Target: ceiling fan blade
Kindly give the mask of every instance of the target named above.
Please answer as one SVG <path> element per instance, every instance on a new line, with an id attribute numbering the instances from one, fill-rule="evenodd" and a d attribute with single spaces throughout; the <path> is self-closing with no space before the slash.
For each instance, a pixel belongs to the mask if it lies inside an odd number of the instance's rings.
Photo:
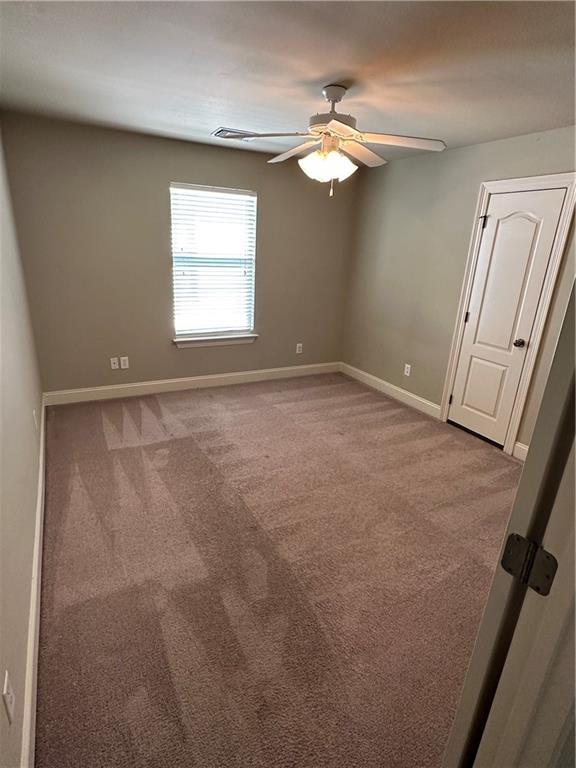
<path id="1" fill-rule="evenodd" d="M 268 163 L 278 163 L 290 158 L 304 151 L 320 144 L 321 140 L 316 139 L 312 141 L 305 142 L 283 153 L 268 160 Z"/>
<path id="2" fill-rule="evenodd" d="M 294 137 L 307 137 L 312 135 L 308 132 L 273 133 L 258 133 L 256 132 L 225 128 L 221 127 L 214 131 L 210 134 L 218 138 L 227 139 L 251 140 L 259 138 Z"/>
<path id="3" fill-rule="evenodd" d="M 326 129 L 341 137 L 353 139 L 361 138 L 362 134 L 357 130 L 336 119 L 333 119 L 327 124 Z"/>
<path id="4" fill-rule="evenodd" d="M 354 140 L 342 142 L 341 149 L 345 152 L 369 167 L 375 167 L 383 165 L 387 163 L 387 161 L 362 144 L 358 143 Z"/>
<path id="5" fill-rule="evenodd" d="M 369 133 L 361 132 L 362 140 L 368 143 L 381 144 L 432 151 L 444 151 L 446 148 L 446 144 L 440 140 L 406 136 L 389 134 L 373 133 Z"/>

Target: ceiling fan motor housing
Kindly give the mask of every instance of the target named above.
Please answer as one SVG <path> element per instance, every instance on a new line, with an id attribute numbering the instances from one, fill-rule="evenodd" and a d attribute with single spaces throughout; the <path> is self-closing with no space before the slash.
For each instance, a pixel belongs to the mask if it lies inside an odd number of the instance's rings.
<path id="1" fill-rule="evenodd" d="M 352 128 L 356 128 L 356 118 L 351 115 L 348 115 L 332 112 L 326 113 L 319 113 L 310 117 L 309 122 L 309 128 L 312 133 L 320 133 L 328 124 L 331 120 L 336 119 L 340 122 L 345 124 Z"/>

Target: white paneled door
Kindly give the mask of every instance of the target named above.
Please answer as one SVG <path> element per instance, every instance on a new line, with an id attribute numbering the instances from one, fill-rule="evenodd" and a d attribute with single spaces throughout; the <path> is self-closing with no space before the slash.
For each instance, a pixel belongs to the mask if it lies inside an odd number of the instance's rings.
<path id="1" fill-rule="evenodd" d="M 504 443 L 509 424 L 546 274 L 566 192 L 564 188 L 494 194 L 490 196 L 466 318 L 448 417 L 452 421 L 500 444 Z"/>

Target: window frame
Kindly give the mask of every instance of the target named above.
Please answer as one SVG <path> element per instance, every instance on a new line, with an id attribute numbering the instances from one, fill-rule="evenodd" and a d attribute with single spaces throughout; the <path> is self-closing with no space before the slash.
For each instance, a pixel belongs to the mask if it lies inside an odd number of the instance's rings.
<path id="1" fill-rule="evenodd" d="M 256 190 L 232 188 L 171 181 L 168 189 L 170 228 L 170 256 L 172 321 L 173 335 L 172 342 L 179 348 L 198 346 L 224 346 L 244 344 L 250 344 L 257 340 L 259 335 L 256 331 L 256 270 L 258 219 L 258 194 Z M 255 231 L 252 308 L 252 329 L 247 331 L 226 330 L 219 332 L 214 332 L 177 335 L 176 328 L 175 289 L 174 272 L 174 256 L 172 248 L 172 228 L 173 230 L 171 199 L 171 189 L 193 189 L 197 191 L 217 192 L 255 197 Z"/>

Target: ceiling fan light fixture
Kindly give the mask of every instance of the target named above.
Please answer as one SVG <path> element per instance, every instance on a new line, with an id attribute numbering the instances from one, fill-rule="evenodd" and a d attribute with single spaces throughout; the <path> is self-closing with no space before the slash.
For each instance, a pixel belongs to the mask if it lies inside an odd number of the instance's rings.
<path id="1" fill-rule="evenodd" d="M 337 180 L 341 182 L 350 177 L 358 168 L 347 156 L 337 150 L 332 150 L 328 152 L 318 150 L 297 161 L 301 168 L 308 177 L 314 180 L 325 183 Z"/>

